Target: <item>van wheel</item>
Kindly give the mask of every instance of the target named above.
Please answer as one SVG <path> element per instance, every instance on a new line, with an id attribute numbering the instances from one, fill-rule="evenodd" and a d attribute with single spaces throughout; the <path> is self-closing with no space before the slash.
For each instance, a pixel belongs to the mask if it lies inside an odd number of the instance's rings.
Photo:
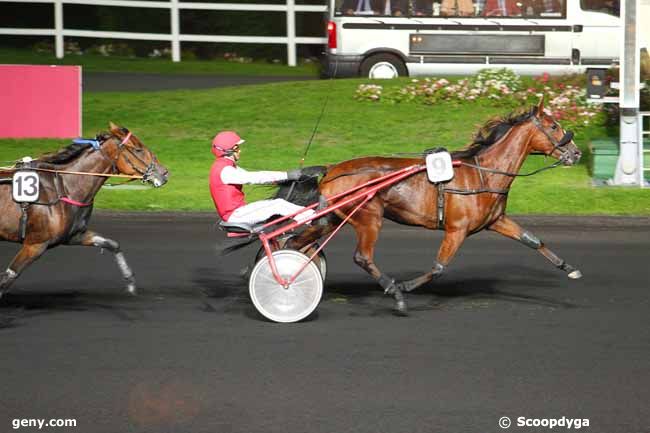
<path id="1" fill-rule="evenodd" d="M 408 73 L 405 64 L 395 55 L 384 53 L 383 53 L 370 56 L 361 63 L 360 74 L 363 77 L 367 77 L 371 79 L 388 79 L 408 76 Z"/>

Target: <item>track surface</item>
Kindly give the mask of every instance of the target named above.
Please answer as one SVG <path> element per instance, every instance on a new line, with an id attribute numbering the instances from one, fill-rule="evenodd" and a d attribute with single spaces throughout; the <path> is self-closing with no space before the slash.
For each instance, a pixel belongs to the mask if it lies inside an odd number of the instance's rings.
<path id="1" fill-rule="evenodd" d="M 193 433 L 266 433 L 357 432 L 361 433 L 498 432 L 499 417 L 587 418 L 591 425 L 582 432 L 650 432 L 650 269 L 650 219 L 520 219 L 562 257 L 581 268 L 585 278 L 573 282 L 530 249 L 494 234 L 482 233 L 468 240 L 447 273 L 435 284 L 410 295 L 411 317 L 401 319 L 390 314 L 392 305 L 363 272 L 352 265 L 353 235 L 346 228 L 328 249 L 329 269 L 326 297 L 311 320 L 290 326 L 264 322 L 247 298 L 246 284 L 237 274 L 250 250 L 219 259 L 214 246 L 224 236 L 211 230 L 212 217 L 204 215 L 96 215 L 93 226 L 98 231 L 119 240 L 139 279 L 142 295 L 133 299 L 124 294 L 113 258 L 88 248 L 65 247 L 50 251 L 24 274 L 0 305 L 0 431 L 10 431 L 13 418 L 76 418 L 77 429 L 45 428 L 41 431 Z M 388 224 L 381 236 L 376 260 L 385 271 L 401 279 L 429 268 L 442 234 Z M 6 265 L 17 246 L 0 243 L 0 262 Z M 508 431 L 552 431 L 513 425 Z"/>

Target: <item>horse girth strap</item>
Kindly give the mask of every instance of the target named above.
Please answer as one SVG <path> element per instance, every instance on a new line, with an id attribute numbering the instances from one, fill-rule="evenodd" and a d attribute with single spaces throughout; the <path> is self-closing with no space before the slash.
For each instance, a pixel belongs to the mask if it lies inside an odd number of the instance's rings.
<path id="1" fill-rule="evenodd" d="M 438 191 L 437 198 L 437 215 L 438 229 L 444 229 L 445 215 L 444 211 L 445 201 L 445 188 L 443 183 L 438 183 L 437 186 Z"/>
<path id="2" fill-rule="evenodd" d="M 21 203 L 20 205 L 21 211 L 21 215 L 20 219 L 19 226 L 20 241 L 23 242 L 24 241 L 26 237 L 27 221 L 28 218 L 27 211 L 30 205 L 29 203 Z"/>
<path id="3" fill-rule="evenodd" d="M 437 217 L 438 229 L 444 229 L 445 219 L 445 193 L 463 195 L 472 195 L 486 193 L 508 195 L 510 189 L 494 189 L 490 188 L 470 189 L 459 189 L 446 187 L 444 183 L 439 183 L 436 185 L 438 190 L 437 199 Z"/>

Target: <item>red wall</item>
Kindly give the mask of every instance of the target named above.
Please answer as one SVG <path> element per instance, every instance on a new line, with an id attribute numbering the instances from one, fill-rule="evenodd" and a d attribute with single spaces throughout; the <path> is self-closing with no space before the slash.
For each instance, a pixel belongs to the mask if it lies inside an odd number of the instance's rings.
<path id="1" fill-rule="evenodd" d="M 64 138 L 79 137 L 81 133 L 81 67 L 77 66 L 1 65 L 0 66 L 0 138 Z"/>

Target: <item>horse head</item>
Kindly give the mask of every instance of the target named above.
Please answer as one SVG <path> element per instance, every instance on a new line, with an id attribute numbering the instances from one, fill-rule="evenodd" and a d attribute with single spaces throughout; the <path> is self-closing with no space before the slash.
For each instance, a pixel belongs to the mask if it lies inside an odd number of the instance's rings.
<path id="1" fill-rule="evenodd" d="M 530 118 L 535 127 L 530 144 L 532 151 L 540 152 L 557 159 L 565 165 L 573 165 L 578 162 L 582 154 L 572 139 L 574 135 L 572 131 L 565 131 L 549 112 L 544 109 L 544 96 L 542 96 L 536 110 L 536 113 Z"/>
<path id="2" fill-rule="evenodd" d="M 153 152 L 148 148 L 134 135 L 127 129 L 110 122 L 109 127 L 112 138 L 106 141 L 102 147 L 102 149 L 113 162 L 114 167 L 119 173 L 129 175 L 142 175 L 142 182 L 149 182 L 155 187 L 163 186 L 167 182 L 169 174 L 168 169 L 161 164 Z"/>

